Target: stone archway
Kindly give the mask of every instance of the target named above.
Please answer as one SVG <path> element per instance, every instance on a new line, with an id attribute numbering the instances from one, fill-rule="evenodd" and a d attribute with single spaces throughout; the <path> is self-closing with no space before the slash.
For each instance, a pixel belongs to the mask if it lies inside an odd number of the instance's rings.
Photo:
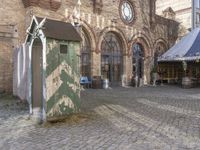
<path id="1" fill-rule="evenodd" d="M 162 55 L 162 54 L 166 52 L 167 48 L 167 46 L 166 42 L 162 39 L 158 39 L 158 41 L 157 39 L 154 45 L 154 66 L 157 66 L 157 61 L 158 57 Z"/>
<path id="2" fill-rule="evenodd" d="M 84 76 L 92 77 L 93 76 L 95 71 L 94 70 L 95 66 L 94 61 L 95 57 L 94 55 L 96 47 L 96 39 L 95 35 L 92 30 L 87 23 L 83 22 L 82 25 L 81 34 L 82 40 L 80 56 L 80 67 L 81 75 Z"/>
<path id="3" fill-rule="evenodd" d="M 167 43 L 164 39 L 160 38 L 161 39 L 157 39 L 154 43 L 154 53 L 158 50 L 164 53 L 167 49 L 168 47 L 167 48 Z"/>
<path id="4" fill-rule="evenodd" d="M 100 55 L 100 64 L 101 64 L 100 68 L 100 72 L 101 76 L 106 76 L 110 81 L 112 85 L 123 85 L 126 83 L 127 69 L 126 70 L 127 63 L 126 63 L 128 55 L 127 46 L 127 42 L 125 37 L 122 31 L 115 27 L 106 27 L 100 34 L 97 47 L 97 51 Z M 106 69 L 107 71 L 107 75 L 105 75 L 106 73 Z M 107 66 L 103 66 L 106 64 L 107 63 Z M 108 44 L 109 42 L 113 44 Z M 107 62 L 106 61 L 107 58 Z"/>
<path id="5" fill-rule="evenodd" d="M 123 50 L 122 48 L 122 54 L 124 55 L 128 55 L 128 46 L 127 41 L 123 32 L 119 29 L 115 27 L 107 27 L 105 28 L 103 29 L 105 30 L 102 30 L 99 36 L 98 42 L 97 45 L 97 51 L 98 53 L 101 52 L 101 47 L 102 41 L 103 41 L 105 36 L 108 32 L 112 32 L 116 34 L 121 42 Z"/>
<path id="6" fill-rule="evenodd" d="M 122 49 L 122 45 L 120 40 L 118 36 L 113 32 L 108 32 L 105 36 L 103 42 L 102 40 L 101 49 L 101 75 L 102 75 L 104 79 L 109 79 L 109 81 L 113 84 L 114 84 L 121 81 L 121 76 L 123 72 L 123 60 Z"/>
<path id="7" fill-rule="evenodd" d="M 82 29 L 85 33 L 85 35 L 86 33 L 90 42 L 91 50 L 92 52 L 96 50 L 96 40 L 97 42 L 95 34 L 90 26 L 87 22 L 83 21 L 82 20 L 81 27 L 82 25 Z"/>
<path id="8" fill-rule="evenodd" d="M 122 31 L 114 27 L 107 27 L 101 32 L 98 43 L 98 51 L 100 54 L 101 60 L 100 65 L 101 63 L 101 69 L 100 67 L 101 72 L 100 72 L 102 77 L 103 75 L 103 78 L 108 78 L 110 81 L 112 85 L 120 85 L 124 83 L 126 78 L 127 73 L 126 72 L 126 61 L 128 56 L 127 55 L 127 42 L 125 37 Z"/>
<path id="9" fill-rule="evenodd" d="M 150 43 L 147 37 L 146 39 L 145 36 L 141 36 L 140 34 L 138 35 L 133 36 L 133 38 L 130 44 L 131 49 L 130 47 L 131 52 L 128 52 L 131 54 L 132 58 L 132 73 L 133 79 L 131 79 L 135 81 L 135 85 L 137 86 L 141 86 L 145 84 L 149 84 L 150 83 L 150 79 L 151 57 L 152 55 Z M 134 47 L 135 45 L 139 45 L 137 46 L 140 47 L 142 54 L 141 56 L 136 57 L 134 56 L 138 53 L 134 53 Z M 140 72 L 135 73 L 136 69 L 138 70 L 136 71 L 140 70 Z M 137 66 L 136 68 L 135 64 L 140 64 L 140 66 Z M 137 62 L 134 62 L 134 59 L 137 60 Z M 134 66 L 135 66 L 135 70 L 134 71 Z M 138 69 L 139 68 L 141 69 Z"/>
<path id="10" fill-rule="evenodd" d="M 150 41 L 150 40 L 147 36 L 140 32 L 136 33 L 138 34 L 133 35 L 131 41 L 129 43 L 129 51 L 128 53 L 130 57 L 132 54 L 132 45 L 135 43 L 139 43 L 143 46 L 144 50 L 144 57 L 147 57 L 152 56 L 153 52 L 152 49 L 152 45 L 153 45 Z"/>

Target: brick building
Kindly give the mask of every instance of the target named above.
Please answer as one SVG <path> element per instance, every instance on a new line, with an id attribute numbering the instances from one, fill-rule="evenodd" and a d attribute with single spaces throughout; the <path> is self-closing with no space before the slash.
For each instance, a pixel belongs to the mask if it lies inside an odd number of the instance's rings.
<path id="1" fill-rule="evenodd" d="M 26 30 L 30 24 L 31 19 L 33 15 L 40 17 L 45 17 L 66 22 L 79 23 L 79 30 L 83 39 L 82 44 L 82 51 L 80 56 L 81 68 L 81 74 L 92 77 L 95 76 L 100 76 L 103 78 L 108 78 L 112 84 L 121 84 L 123 80 L 123 84 L 130 84 L 133 76 L 140 85 L 146 84 L 150 83 L 150 73 L 156 56 L 163 52 L 173 45 L 176 39 L 177 39 L 178 23 L 172 20 L 161 17 L 155 14 L 155 0 L 109 0 L 105 1 L 101 0 L 82 0 L 81 3 L 73 0 L 14 0 L 10 1 L 2 1 L 0 11 L 0 78 L 0 92 L 12 92 L 12 77 L 13 63 L 15 63 L 12 58 L 14 49 L 21 45 L 25 40 L 26 34 Z"/>

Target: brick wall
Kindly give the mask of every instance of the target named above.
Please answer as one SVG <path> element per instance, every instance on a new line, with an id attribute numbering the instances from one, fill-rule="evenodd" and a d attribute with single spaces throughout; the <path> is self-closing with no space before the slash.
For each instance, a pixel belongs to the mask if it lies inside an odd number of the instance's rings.
<path id="1" fill-rule="evenodd" d="M 4 1 L 0 0 L 1 5 L 0 12 L 0 92 L 4 92 L 11 93 L 12 91 L 12 87 L 13 77 L 12 72 L 13 74 L 13 52 L 16 47 L 21 43 L 24 41 L 25 36 L 25 30 L 24 26 L 25 20 L 24 22 L 25 14 L 25 10 L 21 1 L 17 0 L 8 1 Z"/>
<path id="2" fill-rule="evenodd" d="M 12 90 L 12 69 L 13 71 L 12 62 L 12 50 L 11 52 L 12 46 L 8 44 L 10 42 L 6 40 L 4 41 L 0 41 L 0 93 L 3 92 L 11 92 Z"/>
<path id="3" fill-rule="evenodd" d="M 86 30 L 91 40 L 90 42 L 92 46 L 92 75 L 101 75 L 101 67 L 100 69 L 101 61 L 101 56 L 100 52 L 101 46 L 101 41 L 106 33 L 110 31 L 115 32 L 122 39 L 123 45 L 124 74 L 126 74 L 126 77 L 129 81 L 132 74 L 132 44 L 139 39 L 144 42 L 146 46 L 145 50 L 147 54 L 145 59 L 146 77 L 149 83 L 149 78 L 150 72 L 148 68 L 151 68 L 152 63 L 153 54 L 155 50 L 155 44 L 156 40 L 160 39 L 164 39 L 167 48 L 174 44 L 174 40 L 168 40 L 170 35 L 168 33 L 169 29 L 168 25 L 154 22 L 154 28 L 150 22 L 150 0 L 131 0 L 134 5 L 136 19 L 135 23 L 131 26 L 124 24 L 120 17 L 119 12 L 119 1 L 107 0 L 103 2 L 102 12 L 99 14 L 95 14 L 93 11 L 93 1 L 89 0 L 81 0 L 82 3 L 81 8 L 81 15 L 82 25 Z M 61 6 L 57 10 L 47 9 L 43 7 L 39 7 L 40 5 L 33 7 L 32 6 L 25 8 L 22 0 L 13 0 L 11 1 L 2 1 L 0 11 L 0 22 L 6 25 L 12 25 L 14 30 L 10 31 L 12 36 L 8 39 L 4 36 L 1 37 L 0 42 L 4 42 L 3 43 L 0 49 L 1 56 L 4 58 L 12 58 L 12 53 L 13 49 L 23 43 L 26 35 L 26 28 L 29 26 L 32 15 L 43 17 L 47 17 L 53 19 L 60 20 L 68 22 L 72 21 L 70 16 L 75 8 L 77 1 L 71 0 L 62 1 Z M 3 86 L 9 86 L 9 89 L 12 89 L 12 82 L 8 76 L 1 73 L 0 76 L 3 82 L 3 78 L 7 78 L 4 82 L 8 80 L 10 81 L 9 84 L 4 84 L 6 83 L 0 85 L 2 90 L 7 89 Z M 12 59 L 8 59 L 4 61 L 6 65 L 1 64 L 2 72 L 6 71 L 3 66 L 10 64 L 7 66 L 12 66 Z M 8 71 L 11 76 L 12 73 L 12 67 Z M 0 29 L 0 37 L 2 33 Z"/>

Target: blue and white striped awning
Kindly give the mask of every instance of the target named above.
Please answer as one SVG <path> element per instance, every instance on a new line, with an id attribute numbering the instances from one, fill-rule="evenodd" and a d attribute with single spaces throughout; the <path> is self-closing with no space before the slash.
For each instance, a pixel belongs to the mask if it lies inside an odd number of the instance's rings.
<path id="1" fill-rule="evenodd" d="M 176 44 L 160 57 L 158 59 L 159 62 L 166 61 L 190 61 L 200 59 L 200 28 L 197 28 L 195 29 L 189 33 L 184 37 Z"/>

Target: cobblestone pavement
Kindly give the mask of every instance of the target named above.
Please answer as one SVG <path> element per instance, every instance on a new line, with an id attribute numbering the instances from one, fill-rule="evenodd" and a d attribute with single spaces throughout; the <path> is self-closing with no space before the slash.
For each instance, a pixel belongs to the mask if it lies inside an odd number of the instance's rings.
<path id="1" fill-rule="evenodd" d="M 27 150 L 31 149 L 38 150 L 45 150 L 49 149 L 56 150 L 64 149 L 69 150 L 73 149 L 88 150 L 106 150 L 149 150 L 153 149 L 170 150 L 190 150 L 200 149 L 200 89 L 182 89 L 178 87 L 168 86 L 162 86 L 158 87 L 126 88 L 119 87 L 107 90 L 100 89 L 100 90 L 88 89 L 82 92 L 82 113 L 76 116 L 77 120 L 73 121 L 73 115 L 68 121 L 43 125 L 36 125 L 28 118 L 28 106 L 25 104 L 6 96 L 0 98 L 0 150 Z"/>

